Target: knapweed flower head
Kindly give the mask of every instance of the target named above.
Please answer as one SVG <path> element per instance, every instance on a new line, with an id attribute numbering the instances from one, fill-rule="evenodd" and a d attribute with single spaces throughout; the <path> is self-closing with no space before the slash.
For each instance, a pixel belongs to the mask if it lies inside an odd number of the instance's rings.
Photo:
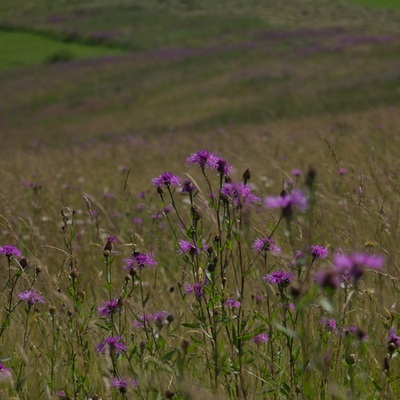
<path id="1" fill-rule="evenodd" d="M 116 237 L 112 236 L 109 236 L 107 239 L 107 241 L 104 247 L 104 251 L 106 251 L 111 252 L 113 248 L 113 244 L 117 242 L 117 241 Z M 108 255 L 110 254 L 108 253 L 107 253 Z"/>
<path id="2" fill-rule="evenodd" d="M 170 172 L 164 172 L 159 176 L 155 178 L 152 179 L 152 181 L 153 185 L 157 187 L 168 186 L 179 186 L 181 181 L 180 177 Z"/>
<path id="3" fill-rule="evenodd" d="M 27 306 L 31 307 L 37 303 L 45 303 L 45 299 L 35 290 L 25 290 L 25 291 L 18 294 L 18 298 L 22 301 L 24 301 L 29 305 Z"/>
<path id="4" fill-rule="evenodd" d="M 143 253 L 137 252 L 135 251 L 132 255 L 131 257 L 127 258 L 124 259 L 124 269 L 130 272 L 134 272 L 139 270 L 148 269 L 152 269 L 157 263 L 154 258 L 154 254 L 152 253 Z"/>
<path id="5" fill-rule="evenodd" d="M 122 353 L 126 351 L 127 347 L 125 343 L 120 336 L 109 336 L 101 342 L 96 346 L 96 351 L 103 354 L 118 354 Z"/>
<path id="6" fill-rule="evenodd" d="M 344 336 L 350 337 L 354 337 L 363 342 L 368 340 L 368 335 L 361 329 L 358 326 L 352 325 L 353 326 L 343 327 L 342 332 Z"/>
<path id="7" fill-rule="evenodd" d="M 126 393 L 129 387 L 136 388 L 138 387 L 138 383 L 136 379 L 130 378 L 132 379 L 118 378 L 113 378 L 111 382 L 111 386 L 117 389 L 122 393 Z"/>
<path id="8" fill-rule="evenodd" d="M 398 336 L 395 332 L 395 331 L 394 327 L 391 327 L 387 338 L 387 343 L 389 352 L 392 353 L 396 350 L 400 348 L 400 336 Z"/>
<path id="9" fill-rule="evenodd" d="M 107 318 L 111 317 L 110 316 L 118 311 L 121 311 L 122 307 L 122 303 L 120 298 L 116 298 L 101 304 L 98 308 L 98 310 L 100 317 Z"/>
<path id="10" fill-rule="evenodd" d="M 198 164 L 203 170 L 207 166 L 215 170 L 216 170 L 218 166 L 217 161 L 218 161 L 218 157 L 206 150 L 200 150 L 195 153 L 192 153 L 187 159 L 187 163 L 190 165 L 194 165 Z"/>
<path id="11" fill-rule="evenodd" d="M 6 368 L 1 362 L 0 364 L 0 381 L 8 379 L 12 377 L 12 372 L 10 368 Z"/>
<path id="12" fill-rule="evenodd" d="M 320 270 L 315 273 L 314 279 L 318 286 L 319 286 L 323 289 L 330 289 L 330 290 L 338 288 L 341 282 L 341 278 L 340 277 L 334 269 L 334 268 L 330 267 L 329 268 L 325 268 Z"/>
<path id="13" fill-rule="evenodd" d="M 332 319 L 322 319 L 321 321 L 321 325 L 325 327 L 328 331 L 333 332 L 338 332 L 337 324 L 336 320 L 331 318 Z"/>
<path id="14" fill-rule="evenodd" d="M 61 399 L 67 400 L 69 398 L 67 394 L 64 390 L 59 390 L 57 394 L 58 398 Z"/>
<path id="15" fill-rule="evenodd" d="M 308 204 L 308 200 L 305 194 L 300 190 L 295 189 L 288 193 L 286 191 L 282 191 L 280 196 L 267 196 L 264 201 L 264 205 L 268 208 L 278 208 L 282 209 L 283 215 L 286 216 L 291 216 L 293 209 L 297 209 L 298 211 L 303 212 L 307 210 Z"/>
<path id="16" fill-rule="evenodd" d="M 193 293 L 196 297 L 201 298 L 204 296 L 204 292 L 203 285 L 202 285 L 199 283 L 195 283 L 191 284 L 189 283 L 185 283 L 184 286 L 184 292 L 187 294 Z"/>
<path id="17" fill-rule="evenodd" d="M 187 179 L 183 181 L 181 193 L 184 194 L 190 194 L 196 192 L 197 189 L 195 185 L 190 179 Z"/>
<path id="18" fill-rule="evenodd" d="M 0 246 L 0 254 L 2 254 L 8 257 L 9 258 L 14 257 L 18 258 L 22 256 L 22 254 L 20 250 L 16 247 L 12 245 L 6 244 L 8 245 Z"/>
<path id="19" fill-rule="evenodd" d="M 374 269 L 382 269 L 384 262 L 385 258 L 381 255 L 373 255 L 362 253 L 353 253 L 351 254 L 335 254 L 333 262 L 333 268 L 336 273 L 342 278 L 343 282 L 347 282 L 352 281 L 356 282 L 362 277 L 365 268 Z"/>
<path id="20" fill-rule="evenodd" d="M 271 238 L 266 237 L 259 239 L 255 239 L 252 246 L 253 249 L 259 252 L 266 252 L 281 253 L 282 251 L 280 247 L 276 245 L 273 239 Z"/>
<path id="21" fill-rule="evenodd" d="M 152 314 L 145 314 L 137 317 L 137 320 L 133 322 L 134 327 L 139 328 L 147 327 L 152 323 L 153 323 L 158 327 L 162 328 L 161 327 L 169 324 L 169 316 L 167 312 L 165 311 L 158 311 Z"/>
<path id="22" fill-rule="evenodd" d="M 280 287 L 286 287 L 290 284 L 292 280 L 294 275 L 292 273 L 284 271 L 276 271 L 263 277 L 264 280 L 271 284 L 277 285 Z"/>
<path id="23" fill-rule="evenodd" d="M 182 254 L 190 254 L 192 257 L 200 252 L 200 249 L 193 243 L 189 242 L 185 240 L 179 240 L 178 242 L 179 248 L 178 252 Z"/>
<path id="24" fill-rule="evenodd" d="M 256 344 L 268 343 L 267 342 L 269 341 L 269 337 L 268 335 L 264 333 L 260 333 L 252 338 L 251 341 Z"/>
<path id="25" fill-rule="evenodd" d="M 230 298 L 225 301 L 225 307 L 230 308 L 239 308 L 241 307 L 241 303 L 234 299 Z"/>
<path id="26" fill-rule="evenodd" d="M 311 246 L 311 255 L 313 258 L 314 259 L 323 259 L 327 258 L 329 253 L 327 249 L 327 248 L 317 244 L 315 244 Z"/>
<path id="27" fill-rule="evenodd" d="M 296 177 L 300 177 L 302 175 L 302 171 L 299 169 L 295 169 L 291 171 L 291 174 Z"/>
<path id="28" fill-rule="evenodd" d="M 232 167 L 225 159 L 217 157 L 216 162 L 216 166 L 215 168 L 218 173 L 222 176 L 228 176 Z"/>
<path id="29" fill-rule="evenodd" d="M 229 183 L 225 183 L 221 189 L 221 194 L 224 199 L 232 202 L 235 206 L 239 208 L 243 206 L 251 206 L 255 203 L 257 203 L 261 200 L 251 192 L 251 188 L 247 185 L 242 182 L 235 183 L 231 182 Z"/>

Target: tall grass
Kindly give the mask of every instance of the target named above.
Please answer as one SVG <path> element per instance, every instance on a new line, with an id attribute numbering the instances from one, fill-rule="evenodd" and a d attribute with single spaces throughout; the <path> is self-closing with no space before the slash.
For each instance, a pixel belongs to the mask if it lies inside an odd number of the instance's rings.
<path id="1" fill-rule="evenodd" d="M 186 162 L 191 152 L 197 154 L 191 141 L 176 134 L 142 143 L 141 137 L 129 137 L 122 144 L 93 142 L 90 149 L 53 150 L 54 161 L 39 162 L 44 151 L 37 147 L 23 154 L 16 153 L 18 165 L 6 175 L 2 201 L 2 268 L 3 272 L 1 330 L 3 377 L 1 384 L 2 396 L 22 398 L 173 398 L 397 398 L 398 315 L 396 309 L 397 279 L 397 193 L 394 137 L 367 133 L 345 131 L 344 124 L 319 140 L 313 135 L 291 134 L 255 132 L 250 136 L 245 150 L 241 141 L 226 148 L 228 164 L 210 154 L 204 163 L 194 155 Z M 231 135 L 223 133 L 203 139 L 214 148 L 213 154 L 223 155 Z M 22 252 L 8 253 L 6 245 L 14 245 Z M 301 201 L 290 203 L 289 198 L 299 192 Z M 354 152 L 346 151 L 351 142 Z M 173 137 L 175 145 L 166 147 Z"/>

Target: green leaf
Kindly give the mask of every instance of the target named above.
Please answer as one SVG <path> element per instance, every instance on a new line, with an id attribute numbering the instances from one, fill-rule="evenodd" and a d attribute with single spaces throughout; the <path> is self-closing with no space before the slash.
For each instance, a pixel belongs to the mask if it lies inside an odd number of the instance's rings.
<path id="1" fill-rule="evenodd" d="M 165 362 L 171 359 L 174 354 L 176 351 L 175 349 L 171 351 L 166 354 L 162 357 L 162 361 Z"/>

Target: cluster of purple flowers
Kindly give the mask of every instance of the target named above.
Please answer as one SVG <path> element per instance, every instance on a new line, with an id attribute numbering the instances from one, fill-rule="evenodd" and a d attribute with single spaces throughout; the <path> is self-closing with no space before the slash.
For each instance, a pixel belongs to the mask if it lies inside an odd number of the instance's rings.
<path id="1" fill-rule="evenodd" d="M 124 258 L 124 269 L 130 272 L 135 272 L 139 270 L 148 269 L 152 269 L 157 263 L 154 258 L 154 253 L 141 253 L 135 251 L 130 258 Z"/>
<path id="2" fill-rule="evenodd" d="M 188 165 L 194 165 L 198 164 L 203 171 L 207 167 L 211 168 L 211 169 L 216 171 L 222 176 L 228 176 L 232 167 L 226 160 L 217 156 L 206 150 L 200 150 L 195 153 L 192 153 L 187 159 Z"/>

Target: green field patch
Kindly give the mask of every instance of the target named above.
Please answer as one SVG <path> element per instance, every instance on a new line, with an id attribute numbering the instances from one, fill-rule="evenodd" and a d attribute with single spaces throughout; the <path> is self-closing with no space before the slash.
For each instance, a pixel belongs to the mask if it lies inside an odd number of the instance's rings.
<path id="1" fill-rule="evenodd" d="M 0 59 L 0 70 L 4 70 L 16 67 L 23 67 L 69 61 L 77 59 L 92 58 L 100 57 L 110 55 L 117 55 L 122 53 L 121 50 L 103 46 L 88 45 L 76 43 L 59 41 L 53 38 L 49 38 L 41 35 L 26 32 L 10 31 L 0 31 L 0 47 L 2 50 L 2 55 Z"/>
<path id="2" fill-rule="evenodd" d="M 400 9 L 400 1 L 398 0 L 347 0 L 351 3 L 369 7 L 388 8 L 395 8 Z"/>

